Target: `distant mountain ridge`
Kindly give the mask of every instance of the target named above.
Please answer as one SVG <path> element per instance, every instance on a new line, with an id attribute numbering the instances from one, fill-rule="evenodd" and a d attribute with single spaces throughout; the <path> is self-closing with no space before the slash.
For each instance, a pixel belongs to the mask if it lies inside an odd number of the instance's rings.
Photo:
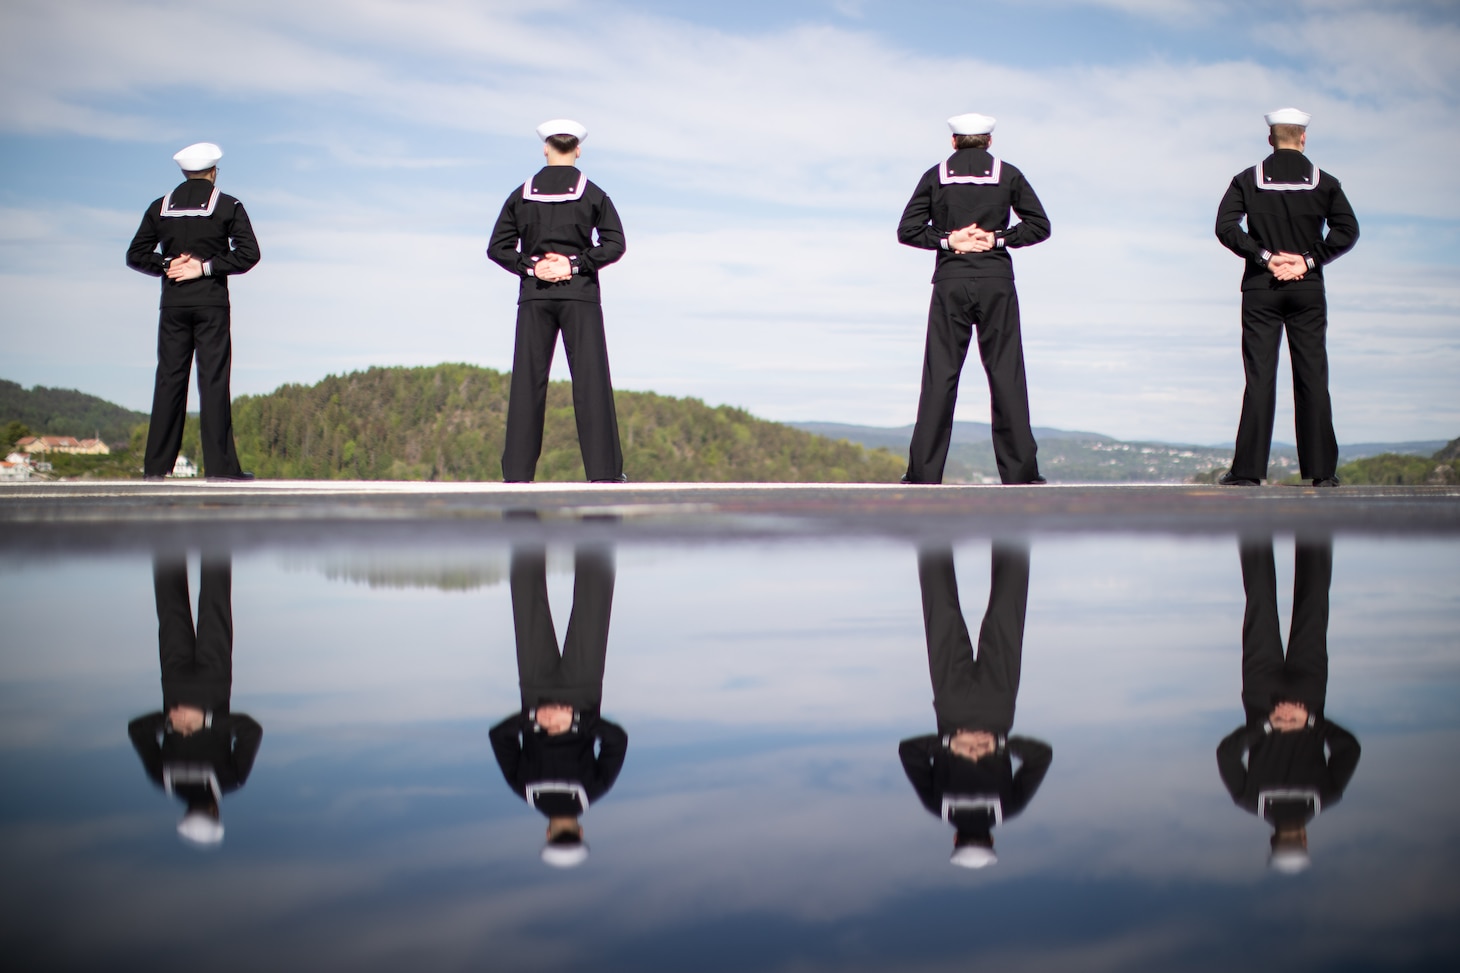
<path id="1" fill-rule="evenodd" d="M 1232 461 L 1232 446 L 1174 443 L 1158 441 L 1123 441 L 1104 434 L 1035 426 L 1041 472 L 1053 482 L 1183 482 L 1219 467 L 1226 469 Z M 998 474 L 991 443 L 991 428 L 987 423 L 958 421 L 954 425 L 946 477 L 948 481 L 997 482 Z M 914 426 L 885 427 L 814 421 L 787 423 L 795 428 L 872 447 L 882 448 L 905 458 Z M 1383 454 L 1397 454 L 1427 457 L 1446 446 L 1445 440 L 1392 443 L 1364 443 L 1339 446 L 1341 464 Z M 1274 442 L 1269 473 L 1276 480 L 1299 472 L 1295 446 Z"/>

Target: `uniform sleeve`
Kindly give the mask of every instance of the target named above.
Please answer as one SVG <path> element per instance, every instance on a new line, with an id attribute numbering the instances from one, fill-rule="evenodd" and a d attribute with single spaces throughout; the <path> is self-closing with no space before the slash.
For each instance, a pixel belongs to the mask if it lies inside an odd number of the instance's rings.
<path id="1" fill-rule="evenodd" d="M 1359 227 L 1355 214 L 1340 185 L 1337 185 L 1326 218 L 1328 231 L 1324 239 L 1312 246 L 1311 257 L 1320 265 L 1327 264 L 1352 248 L 1359 238 Z"/>
<path id="2" fill-rule="evenodd" d="M 163 778 L 162 769 L 162 752 L 159 738 L 165 724 L 166 717 L 159 711 L 139 717 L 128 723 L 128 736 L 138 756 L 141 760 L 147 776 L 155 783 L 161 786 Z"/>
<path id="3" fill-rule="evenodd" d="M 931 225 L 932 187 L 931 172 L 923 176 L 904 210 L 898 228 L 898 240 L 902 244 L 923 249 L 937 250 L 946 248 L 946 232 Z"/>
<path id="4" fill-rule="evenodd" d="M 138 229 L 127 250 L 126 261 L 128 267 L 151 276 L 160 277 L 165 272 L 164 257 L 156 251 L 159 241 L 156 211 L 161 204 L 160 198 L 144 214 Z"/>
<path id="5" fill-rule="evenodd" d="M 1232 799 L 1240 804 L 1247 785 L 1247 767 L 1244 761 L 1254 741 L 1254 734 L 1261 736 L 1261 731 L 1245 725 L 1231 733 L 1220 742 L 1217 751 L 1218 772 Z"/>
<path id="6" fill-rule="evenodd" d="M 996 234 L 995 248 L 1017 248 L 1044 242 L 1051 234 L 1051 224 L 1039 199 L 1021 172 L 1014 179 L 1011 186 L 1011 206 L 1020 220 L 1015 226 Z"/>
<path id="7" fill-rule="evenodd" d="M 1238 178 L 1234 177 L 1219 206 L 1215 228 L 1216 235 L 1221 243 L 1238 256 L 1265 266 L 1271 254 L 1260 246 L 1241 226 L 1246 213 L 1242 190 Z"/>
<path id="8" fill-rule="evenodd" d="M 574 261 L 581 272 L 593 273 L 601 268 L 617 261 L 623 256 L 626 250 L 625 237 L 621 220 L 610 198 L 605 195 L 596 226 L 598 238 L 598 243 L 582 254 Z"/>
<path id="9" fill-rule="evenodd" d="M 229 229 L 229 251 L 214 256 L 205 263 L 205 276 L 228 276 L 245 273 L 258 263 L 261 255 L 251 222 L 242 204 L 235 202 Z"/>
<path id="10" fill-rule="evenodd" d="M 1353 776 L 1360 758 L 1361 748 L 1356 738 L 1347 730 L 1336 724 L 1325 721 L 1324 739 L 1328 749 L 1329 788 L 1322 795 L 1324 806 L 1328 807 L 1338 802 Z"/>
<path id="11" fill-rule="evenodd" d="M 1026 806 L 1042 783 L 1052 763 L 1052 747 L 1042 741 L 1030 738 L 1014 736 L 1007 739 L 1007 749 L 1009 754 L 1020 759 L 1020 767 L 1013 777 L 1012 812 L 1016 813 Z"/>
<path id="12" fill-rule="evenodd" d="M 228 718 L 230 722 L 230 734 L 232 742 L 232 762 L 235 778 L 240 787 L 245 783 L 250 774 L 260 746 L 263 734 L 261 726 L 247 714 L 231 714 Z"/>
<path id="13" fill-rule="evenodd" d="M 596 763 L 600 792 L 605 792 L 612 787 L 622 769 L 626 756 L 628 741 L 627 733 L 616 723 L 600 719 L 597 724 L 596 731 L 599 747 Z"/>
<path id="14" fill-rule="evenodd" d="M 930 735 L 902 740 L 899 746 L 899 755 L 906 776 L 924 806 L 934 815 L 941 815 L 941 807 L 935 791 L 933 768 L 933 754 L 939 743 L 938 737 Z"/>
<path id="15" fill-rule="evenodd" d="M 489 731 L 489 737 L 495 758 L 508 785 L 517 793 L 518 787 L 518 772 L 522 753 L 521 736 L 524 721 L 521 713 L 516 713 L 503 720 Z"/>
<path id="16" fill-rule="evenodd" d="M 514 198 L 509 198 L 504 204 L 491 236 L 487 252 L 490 259 L 507 271 L 519 277 L 526 276 L 532 262 L 519 249 L 520 232 L 515 213 Z"/>

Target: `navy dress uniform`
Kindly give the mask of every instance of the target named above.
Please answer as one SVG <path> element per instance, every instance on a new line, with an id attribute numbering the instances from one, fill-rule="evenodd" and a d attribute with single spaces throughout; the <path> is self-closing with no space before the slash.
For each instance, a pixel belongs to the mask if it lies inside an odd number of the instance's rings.
<path id="1" fill-rule="evenodd" d="M 1306 158 L 1302 148 L 1279 147 L 1276 133 L 1270 139 L 1275 151 L 1260 163 L 1234 176 L 1221 202 L 1215 228 L 1218 239 L 1245 262 L 1241 288 L 1242 351 L 1245 376 L 1245 389 L 1232 466 L 1221 482 L 1226 485 L 1256 485 L 1266 477 L 1274 422 L 1279 348 L 1286 329 L 1292 365 L 1300 476 L 1318 486 L 1335 486 L 1338 449 L 1333 425 L 1326 347 L 1327 313 L 1324 266 L 1352 248 L 1359 236 L 1358 222 L 1338 180 Z M 1267 125 L 1306 129 L 1312 116 L 1291 107 L 1266 114 Z M 1298 279 L 1280 280 L 1273 272 L 1274 256 L 1293 253 L 1302 258 L 1304 274 Z"/>
<path id="2" fill-rule="evenodd" d="M 952 864 L 975 869 L 996 863 L 991 830 L 1024 810 L 1041 784 L 1052 762 L 1052 747 L 1041 741 L 1011 734 L 1020 677 L 1029 574 L 1028 549 L 998 544 L 993 549 L 989 603 L 980 630 L 976 656 L 959 602 L 952 550 L 948 548 L 919 551 L 919 572 L 928 656 L 938 734 L 903 739 L 898 750 L 905 774 L 927 810 L 952 826 L 956 832 Z M 995 740 L 994 750 L 974 761 L 954 753 L 950 745 L 959 731 L 988 732 Z"/>
<path id="3" fill-rule="evenodd" d="M 1242 698 L 1246 722 L 1222 740 L 1217 751 L 1218 771 L 1234 803 L 1270 824 L 1276 832 L 1270 864 L 1279 871 L 1296 872 L 1308 866 L 1305 826 L 1318 814 L 1338 803 L 1357 766 L 1361 751 L 1357 739 L 1348 731 L 1325 717 L 1328 670 L 1327 634 L 1332 563 L 1332 540 L 1311 541 L 1300 538 L 1297 543 L 1291 628 L 1285 654 L 1281 638 L 1272 539 L 1243 543 L 1240 554 L 1246 603 L 1242 636 Z M 1307 713 L 1306 725 L 1286 731 L 1274 728 L 1271 716 L 1280 703 L 1299 703 Z"/>
<path id="4" fill-rule="evenodd" d="M 502 466 L 504 481 L 532 482 L 541 450 L 548 379 L 557 336 L 561 333 L 570 369 L 576 426 L 586 475 L 590 481 L 613 482 L 623 480 L 623 464 L 606 346 L 599 280 L 600 270 L 624 256 L 625 240 L 621 221 L 610 198 L 573 164 L 549 164 L 530 178 L 505 201 L 487 249 L 490 259 L 520 279 L 512 375 Z M 558 158 L 574 153 L 587 134 L 582 124 L 559 118 L 539 125 L 536 134 L 546 142 L 559 135 L 572 138 L 572 147 Z M 562 255 L 571 269 L 566 279 L 551 281 L 538 278 L 538 265 L 551 255 Z"/>
<path id="5" fill-rule="evenodd" d="M 228 277 L 247 272 L 261 259 L 251 222 L 240 200 L 218 191 L 211 177 L 223 152 L 213 143 L 196 143 L 173 156 L 188 178 L 148 207 L 126 254 L 128 267 L 162 279 L 156 377 L 144 463 L 144 475 L 159 478 L 171 472 L 182 442 L 189 376 L 196 353 L 201 414 L 201 442 L 205 472 L 210 478 L 252 479 L 241 470 L 235 449 L 231 417 L 231 328 Z M 169 279 L 168 271 L 174 261 L 191 258 L 201 262 L 201 275 L 190 279 Z"/>
<path id="6" fill-rule="evenodd" d="M 201 847 L 222 842 L 221 803 L 223 796 L 241 788 L 250 776 L 263 735 L 260 725 L 248 715 L 230 711 L 233 637 L 231 594 L 231 562 L 204 558 L 196 625 L 190 603 L 185 558 L 159 558 L 154 565 L 154 591 L 158 621 L 163 710 L 132 719 L 128 727 L 129 738 L 152 782 L 188 806 L 177 828 L 182 840 Z M 169 715 L 177 707 L 190 707 L 203 713 L 203 726 L 190 731 L 172 725 Z"/>
<path id="7" fill-rule="evenodd" d="M 548 601 L 545 552 L 541 549 L 513 550 L 510 582 L 522 708 L 490 729 L 489 738 L 502 775 L 513 792 L 546 818 L 578 818 L 612 788 L 627 756 L 628 736 L 622 727 L 600 716 L 615 573 L 611 553 L 588 549 L 576 550 L 573 605 L 560 652 Z M 578 829 L 553 837 L 543 849 L 542 859 L 553 866 L 573 866 L 586 859 L 587 848 Z M 565 731 L 551 735 L 538 724 L 537 710 L 552 703 L 572 707 L 572 722 Z"/>
<path id="8" fill-rule="evenodd" d="M 929 314 L 920 398 L 905 483 L 942 483 L 950 441 L 960 376 L 975 327 L 979 353 L 989 382 L 993 444 L 1002 483 L 1041 483 L 1029 413 L 1018 301 L 1010 250 L 1038 243 L 1050 236 L 1050 223 L 1035 192 L 1019 170 L 981 148 L 962 148 L 924 174 L 902 214 L 897 237 L 905 245 L 938 251 Z M 973 225 L 994 235 L 993 246 L 984 252 L 958 252 L 950 246 L 949 234 Z M 970 113 L 947 121 L 954 136 L 992 135 L 995 119 Z M 1010 227 L 1010 210 L 1020 219 Z"/>

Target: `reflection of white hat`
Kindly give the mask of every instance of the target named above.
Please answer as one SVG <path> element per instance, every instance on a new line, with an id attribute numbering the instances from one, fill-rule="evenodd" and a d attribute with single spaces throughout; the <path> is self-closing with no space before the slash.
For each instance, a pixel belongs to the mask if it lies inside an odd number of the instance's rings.
<path id="1" fill-rule="evenodd" d="M 1269 865 L 1273 870 L 1286 875 L 1297 875 L 1310 867 L 1311 861 L 1309 854 L 1306 849 L 1298 846 L 1283 846 L 1272 851 L 1269 860 Z"/>
<path id="2" fill-rule="evenodd" d="M 580 143 L 586 140 L 587 130 L 581 123 L 568 119 L 553 119 L 544 122 L 537 127 L 536 132 L 539 139 L 545 141 L 550 137 L 556 135 L 567 135 L 576 138 Z"/>
<path id="3" fill-rule="evenodd" d="M 976 135 L 991 134 L 994 130 L 996 119 L 992 117 L 976 113 L 967 113 L 950 117 L 947 121 L 953 135 Z"/>
<path id="4" fill-rule="evenodd" d="M 569 844 L 549 843 L 544 845 L 540 855 L 544 863 L 557 868 L 573 868 L 583 863 L 588 858 L 588 846 L 581 842 Z"/>
<path id="5" fill-rule="evenodd" d="M 188 146 L 176 153 L 173 158 L 183 171 L 190 172 L 203 171 L 214 167 L 223 154 L 221 148 L 214 143 L 206 142 L 200 142 Z"/>
<path id="6" fill-rule="evenodd" d="M 200 811 L 193 811 L 186 814 L 180 821 L 177 827 L 178 834 L 187 843 L 204 848 L 216 847 L 222 843 L 224 836 L 224 828 L 221 822 L 208 813 Z"/>
<path id="7" fill-rule="evenodd" d="M 950 863 L 956 866 L 972 869 L 981 869 L 997 863 L 998 859 L 997 855 L 992 848 L 978 844 L 971 844 L 956 848 L 950 858 Z"/>
<path id="8" fill-rule="evenodd" d="M 1312 115 L 1292 107 L 1280 109 L 1267 113 L 1264 117 L 1266 123 L 1269 127 L 1280 124 L 1307 127 L 1311 119 Z"/>

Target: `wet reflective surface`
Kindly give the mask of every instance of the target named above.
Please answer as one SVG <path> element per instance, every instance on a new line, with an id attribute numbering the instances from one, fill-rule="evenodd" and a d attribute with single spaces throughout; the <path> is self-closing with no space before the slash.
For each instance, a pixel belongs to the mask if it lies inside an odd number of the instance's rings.
<path id="1" fill-rule="evenodd" d="M 207 968 L 732 970 L 803 969 L 1447 969 L 1460 951 L 1460 539 L 1337 534 L 1298 536 L 1052 534 L 919 545 L 883 539 L 617 543 L 599 535 L 427 546 L 332 543 L 3 555 L 7 629 L 0 661 L 0 937 L 11 968 L 154 969 L 194 961 Z"/>

